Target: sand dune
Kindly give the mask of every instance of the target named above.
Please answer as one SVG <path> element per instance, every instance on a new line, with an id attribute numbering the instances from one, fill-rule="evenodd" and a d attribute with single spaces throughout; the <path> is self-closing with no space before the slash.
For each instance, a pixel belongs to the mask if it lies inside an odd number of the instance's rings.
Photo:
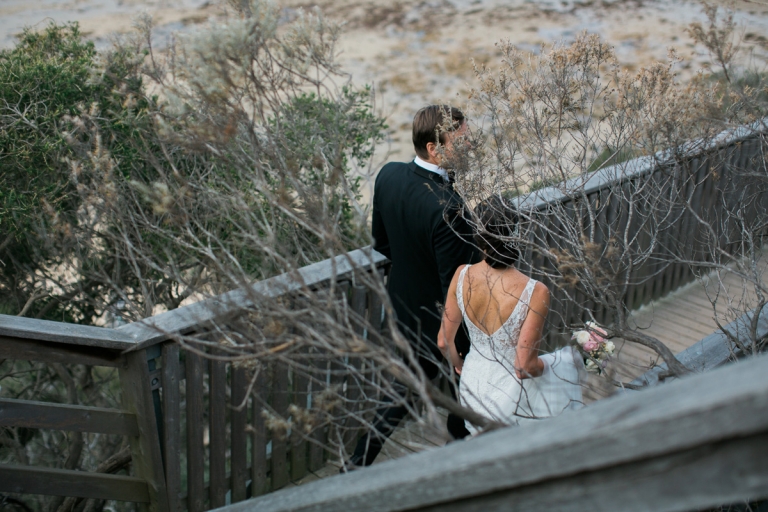
<path id="1" fill-rule="evenodd" d="M 567 41 L 583 30 L 598 33 L 614 46 L 622 65 L 633 70 L 655 59 L 664 59 L 671 45 L 690 63 L 680 69 L 681 80 L 710 64 L 703 48 L 696 47 L 683 29 L 692 21 L 704 19 L 698 2 L 666 0 L 433 0 L 417 2 L 370 0 L 357 1 L 351 0 L 282 0 L 284 19 L 290 20 L 299 8 L 318 8 L 326 14 L 345 23 L 345 31 L 339 43 L 339 58 L 351 81 L 357 84 L 373 84 L 377 93 L 377 107 L 387 118 L 391 134 L 378 155 L 373 171 L 383 159 L 409 159 L 412 155 L 409 130 L 413 111 L 425 104 L 440 101 L 462 104 L 473 79 L 471 59 L 492 65 L 500 55 L 494 44 L 503 38 L 525 49 L 536 53 L 544 45 L 561 40 Z M 222 14 L 222 7 L 214 1 L 196 0 L 1 0 L 0 5 L 0 47 L 10 47 L 23 26 L 43 26 L 50 21 L 78 21 L 86 35 L 102 46 L 109 44 L 109 34 L 131 31 L 132 17 L 144 11 L 153 17 L 157 28 L 155 38 L 160 47 L 172 32 L 188 30 Z M 744 58 L 764 68 L 768 59 L 768 0 L 745 0 L 735 4 L 737 22 L 742 28 Z"/>

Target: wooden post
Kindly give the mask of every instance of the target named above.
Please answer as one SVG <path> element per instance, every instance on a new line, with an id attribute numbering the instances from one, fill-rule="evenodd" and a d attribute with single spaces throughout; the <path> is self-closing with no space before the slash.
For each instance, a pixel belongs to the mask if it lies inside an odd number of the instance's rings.
<path id="1" fill-rule="evenodd" d="M 273 431 L 272 436 L 271 469 L 272 475 L 272 489 L 277 490 L 289 483 L 290 479 L 287 461 L 287 439 L 282 435 L 277 435 Z M 272 407 L 276 415 L 283 419 L 287 418 L 287 414 L 289 402 L 288 391 L 288 367 L 284 364 L 277 362 L 272 365 L 273 372 L 272 377 Z"/>
<path id="2" fill-rule="evenodd" d="M 187 505 L 189 512 L 203 512 L 205 508 L 204 485 L 204 466 L 205 462 L 203 440 L 204 415 L 203 410 L 203 362 L 202 357 L 191 351 L 187 351 L 185 364 L 186 370 L 186 412 L 187 434 Z"/>
<path id="3" fill-rule="evenodd" d="M 355 417 L 360 411 L 359 402 L 361 395 L 361 381 L 355 373 L 362 371 L 360 359 L 350 356 L 348 362 L 350 370 L 347 376 L 347 386 L 346 399 L 348 404 L 347 409 L 348 418 L 345 424 L 346 429 L 344 435 L 345 444 L 347 451 L 353 451 L 359 434 L 361 422 Z M 356 335 L 361 337 L 364 335 L 366 326 L 367 288 L 356 283 L 352 288 L 349 300 L 353 326 Z"/>
<path id="4" fill-rule="evenodd" d="M 325 451 L 324 447 L 327 442 L 327 428 L 323 426 L 317 426 L 312 434 L 313 441 L 309 446 L 309 471 L 316 471 L 323 467 Z M 319 375 L 310 382 L 313 404 L 313 408 L 315 404 L 316 396 L 320 394 L 325 383 L 325 377 L 327 376 L 328 362 L 325 358 L 318 357 L 315 351 L 312 363 Z M 318 350 L 314 348 L 310 350 Z"/>
<path id="5" fill-rule="evenodd" d="M 303 426 L 294 421 L 292 425 L 291 442 L 291 479 L 294 481 L 299 480 L 307 474 L 307 443 L 304 439 L 300 431 Z M 298 407 L 306 410 L 309 381 L 306 375 L 294 369 L 292 375 L 293 385 L 292 402 Z M 306 354 L 306 350 L 302 353 Z"/>
<path id="6" fill-rule="evenodd" d="M 164 428 L 164 457 L 169 506 L 171 512 L 181 512 L 180 494 L 181 490 L 180 454 L 181 450 L 180 433 L 180 380 L 179 347 L 175 342 L 163 344 L 162 351 L 162 376 Z"/>
<path id="7" fill-rule="evenodd" d="M 262 415 L 262 410 L 263 406 L 266 402 L 268 391 L 266 384 L 267 380 L 267 372 L 265 367 L 256 370 L 258 373 L 253 390 L 252 431 L 252 438 L 251 497 L 259 496 L 267 492 L 266 480 L 267 462 L 266 443 L 267 445 L 267 436 L 264 417 Z"/>
<path id="8" fill-rule="evenodd" d="M 226 416 L 227 412 L 226 395 L 226 362 L 210 359 L 210 376 L 209 414 L 210 430 L 209 458 L 210 508 L 218 508 L 225 505 L 228 484 L 226 476 Z M 219 355 L 220 351 L 214 351 L 211 355 Z"/>
<path id="9" fill-rule="evenodd" d="M 144 479 L 147 483 L 150 496 L 150 502 L 147 508 L 152 512 L 169 512 L 169 505 L 161 454 L 161 448 L 152 396 L 146 351 L 141 350 L 127 355 L 126 360 L 127 366 L 118 368 L 121 383 L 123 407 L 126 411 L 136 414 L 139 430 L 139 437 L 130 437 L 133 471 L 135 476 Z"/>
<path id="10" fill-rule="evenodd" d="M 246 392 L 249 383 L 245 369 L 232 366 L 231 375 L 231 452 L 231 475 L 232 503 L 246 499 L 247 461 L 247 434 L 246 430 L 248 411 L 248 403 Z M 245 402 L 241 410 L 235 409 Z"/>

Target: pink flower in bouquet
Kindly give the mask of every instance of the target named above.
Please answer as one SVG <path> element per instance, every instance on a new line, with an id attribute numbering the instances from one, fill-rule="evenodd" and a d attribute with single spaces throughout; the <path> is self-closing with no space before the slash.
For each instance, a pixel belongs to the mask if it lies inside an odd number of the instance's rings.
<path id="1" fill-rule="evenodd" d="M 597 350 L 600 346 L 602 344 L 598 341 L 591 338 L 590 339 L 590 340 L 583 344 L 582 347 L 585 351 L 590 352 Z"/>

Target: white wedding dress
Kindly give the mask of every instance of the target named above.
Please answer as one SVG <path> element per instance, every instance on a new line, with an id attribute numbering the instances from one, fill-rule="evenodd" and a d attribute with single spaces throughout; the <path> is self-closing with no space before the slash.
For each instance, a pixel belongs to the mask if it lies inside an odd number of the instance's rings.
<path id="1" fill-rule="evenodd" d="M 555 352 L 539 355 L 544 363 L 543 374 L 538 377 L 520 380 L 515 373 L 514 366 L 517 343 L 522 325 L 528 313 L 530 300 L 536 281 L 530 278 L 511 315 L 494 333 L 487 335 L 467 317 L 463 295 L 463 287 L 468 265 L 460 274 L 457 286 L 457 299 L 470 336 L 471 348 L 465 359 L 460 379 L 459 394 L 461 403 L 486 417 L 507 424 L 522 424 L 557 415 L 566 410 L 573 410 L 583 407 L 581 385 L 584 374 L 583 363 L 578 353 L 573 347 L 566 347 Z M 466 425 L 471 434 L 476 435 L 477 429 L 467 421 Z"/>

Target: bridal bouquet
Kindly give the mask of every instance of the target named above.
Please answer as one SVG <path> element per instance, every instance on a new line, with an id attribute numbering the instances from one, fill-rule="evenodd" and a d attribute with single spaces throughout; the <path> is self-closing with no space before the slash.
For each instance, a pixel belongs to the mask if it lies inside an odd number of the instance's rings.
<path id="1" fill-rule="evenodd" d="M 583 357 L 586 371 L 590 373 L 601 374 L 604 370 L 610 357 L 613 353 L 615 349 L 614 343 L 605 339 L 608 333 L 593 322 L 586 322 L 587 329 L 573 332 L 571 339 L 576 342 Z"/>

